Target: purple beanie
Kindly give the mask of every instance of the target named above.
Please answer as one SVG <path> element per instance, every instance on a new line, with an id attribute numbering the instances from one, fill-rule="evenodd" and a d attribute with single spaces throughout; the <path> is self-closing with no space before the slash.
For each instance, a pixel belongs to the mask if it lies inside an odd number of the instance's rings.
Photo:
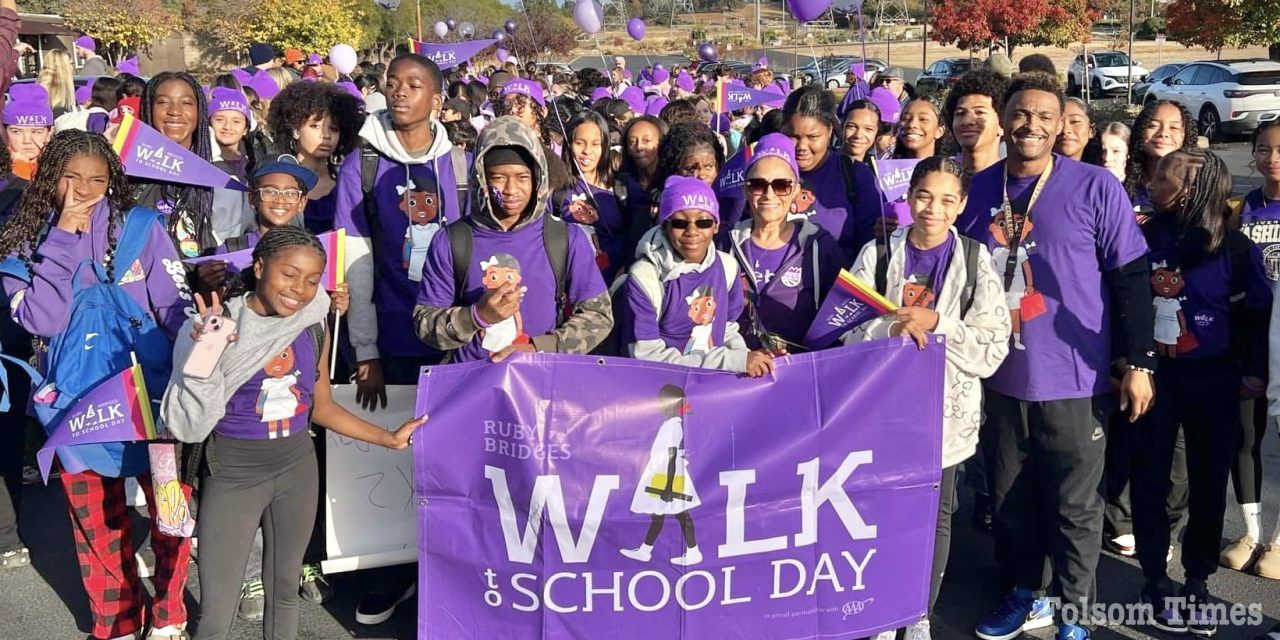
<path id="1" fill-rule="evenodd" d="M 669 71 L 664 68 L 656 67 L 652 73 L 652 79 L 654 84 L 660 84 L 669 80 L 671 75 Z"/>
<path id="2" fill-rule="evenodd" d="M 323 57 L 318 54 L 313 54 L 309 55 L 306 61 L 306 65 L 319 65 L 323 63 Z"/>
<path id="3" fill-rule="evenodd" d="M 658 224 L 663 223 L 676 212 L 690 209 L 703 211 L 709 214 L 718 222 L 720 219 L 719 204 L 715 193 L 711 186 L 697 178 L 672 175 L 665 182 L 659 208 Z"/>
<path id="4" fill-rule="evenodd" d="M 364 103 L 365 101 L 365 96 L 357 86 L 353 82 L 347 81 L 335 82 L 335 86 L 341 88 L 349 94 L 356 98 L 359 102 Z"/>
<path id="5" fill-rule="evenodd" d="M 644 115 L 658 117 L 662 109 L 669 103 L 668 99 L 662 96 L 654 96 L 649 99 L 647 106 L 644 111 Z"/>
<path id="6" fill-rule="evenodd" d="M 79 87 L 75 90 L 75 102 L 82 105 L 90 100 L 92 96 L 93 86 L 87 83 L 86 85 Z"/>
<path id="7" fill-rule="evenodd" d="M 83 35 L 74 41 L 74 45 L 76 46 L 96 53 L 96 43 L 94 39 L 87 35 Z"/>
<path id="8" fill-rule="evenodd" d="M 800 180 L 800 171 L 795 159 L 796 153 L 794 141 L 786 135 L 781 133 L 770 133 L 761 138 L 754 149 L 753 155 L 747 166 L 748 171 L 755 164 L 763 158 L 774 157 L 784 160 L 792 170 L 796 180 Z"/>
<path id="9" fill-rule="evenodd" d="M 242 92 L 235 89 L 224 87 L 214 87 L 211 92 L 208 108 L 208 113 L 211 118 L 217 113 L 223 111 L 231 111 L 241 114 L 247 122 L 251 120 L 251 112 L 246 98 Z"/>
<path id="10" fill-rule="evenodd" d="M 618 97 L 628 103 L 634 113 L 639 114 L 645 112 L 646 102 L 643 89 L 633 86 L 625 88 Z"/>
<path id="11" fill-rule="evenodd" d="M 869 93 L 868 100 L 875 104 L 880 109 L 881 121 L 887 123 L 896 124 L 899 120 L 901 109 L 901 104 L 897 98 L 885 87 L 877 87 Z"/>
<path id="12" fill-rule="evenodd" d="M 614 97 L 612 91 L 606 87 L 597 87 L 592 93 L 590 98 L 592 103 L 602 99 Z"/>
<path id="13" fill-rule="evenodd" d="M 544 92 L 541 86 L 536 82 L 532 80 L 521 78 L 516 78 L 508 82 L 503 86 L 502 97 L 513 94 L 519 94 L 527 96 L 532 99 L 540 106 L 546 107 L 545 102 Z"/>
<path id="14" fill-rule="evenodd" d="M 13 84 L 10 90 L 10 98 L 4 107 L 2 121 L 5 126 L 52 127 L 54 118 L 47 90 L 42 86 L 36 83 Z"/>
<path id="15" fill-rule="evenodd" d="M 691 75 L 685 70 L 681 70 L 677 76 L 675 84 L 678 89 L 691 93 L 695 92 L 695 83 Z"/>

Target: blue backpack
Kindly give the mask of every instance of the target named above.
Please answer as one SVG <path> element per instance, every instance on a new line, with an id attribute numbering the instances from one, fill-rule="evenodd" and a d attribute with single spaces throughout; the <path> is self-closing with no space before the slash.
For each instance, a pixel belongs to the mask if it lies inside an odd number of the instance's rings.
<path id="1" fill-rule="evenodd" d="M 66 411 L 87 392 L 111 377 L 132 366 L 135 355 L 143 370 L 146 386 L 154 408 L 163 394 L 171 372 L 172 344 L 148 311 L 142 307 L 117 283 L 108 282 L 104 267 L 92 258 L 85 258 L 75 270 L 72 280 L 73 291 L 67 327 L 50 340 L 45 360 L 47 371 L 43 376 L 25 361 L 0 353 L 0 358 L 21 367 L 31 376 L 34 388 L 31 399 L 34 414 L 50 435 L 64 421 Z M 126 450 L 125 442 L 60 447 L 58 453 L 66 471 L 77 472 L 89 469 L 108 477 L 136 475 L 147 469 L 148 457 L 144 446 Z M 160 213 L 135 206 L 128 214 L 119 236 L 113 259 L 116 279 L 124 277 L 142 253 L 153 225 L 162 224 Z M 0 273 L 31 283 L 31 275 L 25 264 L 17 258 L 10 257 L 0 262 Z M 0 367 L 0 383 L 4 388 L 0 412 L 9 408 L 7 374 Z"/>

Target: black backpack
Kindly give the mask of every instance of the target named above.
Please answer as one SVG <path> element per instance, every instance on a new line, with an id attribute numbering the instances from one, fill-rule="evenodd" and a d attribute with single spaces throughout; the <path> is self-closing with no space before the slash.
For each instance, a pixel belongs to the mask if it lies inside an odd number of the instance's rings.
<path id="1" fill-rule="evenodd" d="M 555 281 L 557 320 L 566 306 L 566 279 L 568 267 L 569 224 L 556 217 L 544 216 L 542 234 L 544 249 L 551 266 Z M 455 299 L 459 299 L 467 289 L 467 283 L 473 251 L 474 224 L 469 216 L 446 226 L 443 231 L 447 234 L 451 252 L 455 285 Z"/>
<path id="2" fill-rule="evenodd" d="M 976 275 L 979 267 L 980 247 L 977 241 L 964 236 L 958 236 L 965 259 L 966 269 L 965 283 L 961 291 L 960 320 L 964 320 L 972 306 L 976 287 Z M 887 252 L 878 252 L 875 276 L 875 288 L 882 295 L 887 295 L 887 275 L 889 256 Z"/>

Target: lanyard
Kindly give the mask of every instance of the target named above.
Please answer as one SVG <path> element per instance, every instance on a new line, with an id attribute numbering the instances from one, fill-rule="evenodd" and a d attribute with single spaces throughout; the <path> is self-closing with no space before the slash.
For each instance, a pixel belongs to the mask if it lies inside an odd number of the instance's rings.
<path id="1" fill-rule="evenodd" d="M 1008 291 L 1012 283 L 1017 266 L 1017 255 L 1025 222 L 1031 219 L 1033 208 L 1050 176 L 1053 166 L 1053 159 L 1051 155 L 1048 164 L 1036 182 L 1026 208 L 1021 217 L 1016 216 L 1011 202 L 1008 195 L 1008 177 L 1007 168 L 1002 174 L 1002 203 L 1001 208 L 997 215 L 1002 217 L 1001 226 L 1005 229 L 1009 253 L 1007 257 L 1003 276 L 1004 290 Z"/>

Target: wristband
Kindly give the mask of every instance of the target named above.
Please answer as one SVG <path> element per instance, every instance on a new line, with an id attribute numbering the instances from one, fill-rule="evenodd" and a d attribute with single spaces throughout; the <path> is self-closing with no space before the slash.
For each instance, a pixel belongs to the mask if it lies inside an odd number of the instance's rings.
<path id="1" fill-rule="evenodd" d="M 473 321 L 479 328 L 484 329 L 490 328 L 491 325 L 485 322 L 481 317 L 475 305 L 474 304 L 469 307 L 471 317 Z"/>
<path id="2" fill-rule="evenodd" d="M 1136 371 L 1146 373 L 1153 376 L 1155 375 L 1155 371 L 1151 369 L 1146 368 L 1131 364 L 1130 364 L 1125 367 L 1131 371 Z"/>

